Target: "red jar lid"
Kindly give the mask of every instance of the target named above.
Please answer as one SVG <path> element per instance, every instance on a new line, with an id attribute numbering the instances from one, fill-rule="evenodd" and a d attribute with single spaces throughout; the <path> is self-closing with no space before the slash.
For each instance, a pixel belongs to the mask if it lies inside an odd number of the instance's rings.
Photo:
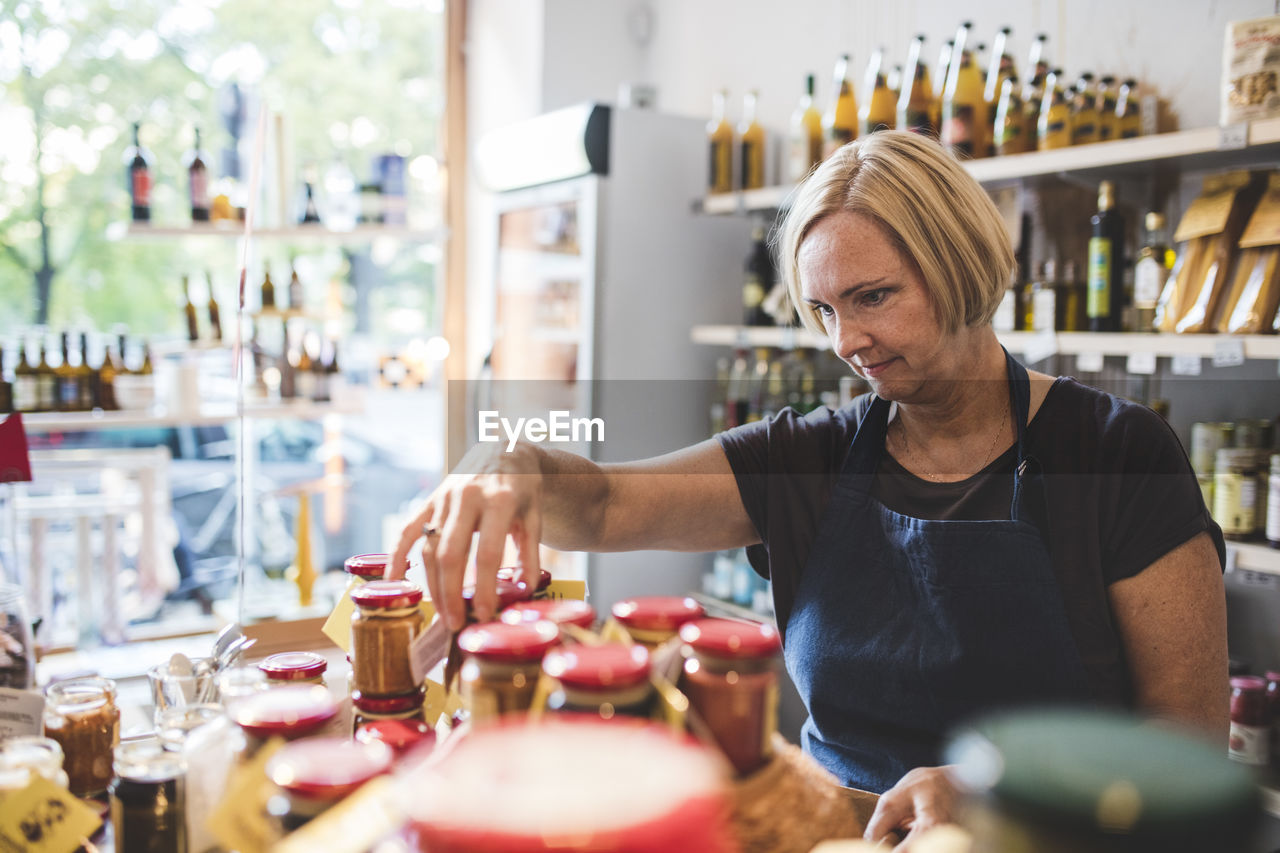
<path id="1" fill-rule="evenodd" d="M 389 771 L 393 756 L 390 746 L 380 742 L 357 742 L 343 738 L 316 738 L 285 745 L 267 762 L 266 773 L 275 784 L 292 795 L 311 800 L 334 801 L 346 796 L 373 778 Z"/>
<path id="2" fill-rule="evenodd" d="M 308 652 L 289 652 L 271 655 L 257 665 L 271 681 L 288 681 L 314 679 L 320 677 L 327 670 L 327 660 L 320 655 Z"/>
<path id="3" fill-rule="evenodd" d="M 548 587 L 552 580 L 552 576 L 550 572 L 544 569 L 539 569 L 539 579 L 536 590 L 540 592 Z M 518 569 L 513 567 L 506 567 L 498 569 L 497 578 L 500 580 L 514 581 L 517 573 Z"/>
<path id="4" fill-rule="evenodd" d="M 502 610 L 515 603 L 528 600 L 532 594 L 526 585 L 507 579 L 498 578 L 495 586 L 498 602 L 498 610 Z M 475 593 L 475 585 L 469 585 L 463 589 L 463 597 L 469 608 Z"/>
<path id="5" fill-rule="evenodd" d="M 420 746 L 436 744 L 436 733 L 423 722 L 392 719 L 393 720 L 378 720 L 362 724 L 355 734 L 355 740 L 362 743 L 377 742 L 386 744 L 397 755 L 401 755 Z"/>
<path id="6" fill-rule="evenodd" d="M 690 597 L 667 597 L 653 596 L 632 598 L 615 603 L 612 608 L 612 613 L 624 626 L 644 630 L 675 630 L 685 623 L 704 616 L 705 612 L 702 606 Z"/>
<path id="7" fill-rule="evenodd" d="M 529 622 L 547 619 L 561 625 L 570 624 L 583 628 L 590 628 L 595 620 L 595 610 L 584 601 L 569 599 L 558 600 L 550 599 L 515 603 L 503 611 L 500 618 L 505 622 Z"/>
<path id="8" fill-rule="evenodd" d="M 280 736 L 287 738 L 301 737 L 317 731 L 337 715 L 337 706 L 324 687 L 299 685 L 282 687 L 251 695 L 237 701 L 232 710 L 234 719 L 248 734 L 261 738 Z"/>
<path id="9" fill-rule="evenodd" d="M 1238 676 L 1230 678 L 1230 685 L 1233 689 L 1248 690 L 1266 690 L 1266 682 L 1263 678 L 1256 676 Z"/>
<path id="10" fill-rule="evenodd" d="M 782 649 L 777 630 L 771 625 L 732 619 L 706 618 L 684 624 L 679 631 L 680 638 L 697 652 L 721 658 L 736 659 L 754 659 L 772 657 Z"/>
<path id="11" fill-rule="evenodd" d="M 628 646 L 617 642 L 597 645 L 577 645 L 548 652 L 543 662 L 543 670 L 567 687 L 586 690 L 596 690 L 629 687 L 643 683 L 649 676 L 649 653 L 643 645 Z"/>
<path id="12" fill-rule="evenodd" d="M 463 630 L 458 638 L 458 645 L 462 651 L 490 661 L 507 662 L 523 662 L 538 661 L 559 642 L 559 628 L 555 623 L 545 620 L 528 623 L 489 622 L 470 626 Z"/>
<path id="13" fill-rule="evenodd" d="M 388 554 L 364 554 L 348 558 L 344 563 L 344 571 L 356 577 L 382 579 L 390 558 Z"/>
<path id="14" fill-rule="evenodd" d="M 352 694 L 352 703 L 356 709 L 370 713 L 379 714 L 390 714 L 407 712 L 423 707 L 425 692 L 419 691 L 403 695 L 386 697 L 367 696 L 355 690 Z"/>
<path id="15" fill-rule="evenodd" d="M 400 609 L 417 605 L 422 600 L 423 594 L 422 589 L 412 582 L 402 580 L 374 580 L 360 586 L 351 592 L 351 598 L 360 607 L 379 609 Z"/>
<path id="16" fill-rule="evenodd" d="M 1268 670 L 1265 674 L 1266 676 L 1266 680 L 1270 682 L 1280 682 L 1280 671 Z"/>

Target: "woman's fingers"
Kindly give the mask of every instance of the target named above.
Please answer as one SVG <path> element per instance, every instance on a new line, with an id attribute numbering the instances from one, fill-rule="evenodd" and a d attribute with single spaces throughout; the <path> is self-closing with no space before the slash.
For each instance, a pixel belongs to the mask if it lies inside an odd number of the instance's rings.
<path id="1" fill-rule="evenodd" d="M 516 580 L 525 584 L 531 589 L 536 589 L 540 578 L 540 545 L 542 520 L 539 508 L 535 504 L 521 519 L 517 519 L 512 535 L 517 549 L 519 568 L 519 574 Z"/>
<path id="2" fill-rule="evenodd" d="M 881 841 L 901 828 L 912 816 L 913 806 L 910 796 L 903 791 L 895 787 L 881 796 L 864 832 L 864 839 L 874 842 Z"/>
<path id="3" fill-rule="evenodd" d="M 480 519 L 475 545 L 475 589 L 472 602 L 475 618 L 480 621 L 489 621 L 497 609 L 496 578 L 503 556 L 507 537 L 515 522 L 515 504 L 510 493 L 499 492 L 487 499 L 483 514 Z"/>

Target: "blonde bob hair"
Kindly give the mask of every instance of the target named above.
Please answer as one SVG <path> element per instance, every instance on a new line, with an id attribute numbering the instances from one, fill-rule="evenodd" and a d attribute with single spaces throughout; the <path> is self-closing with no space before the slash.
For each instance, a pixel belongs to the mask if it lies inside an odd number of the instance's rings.
<path id="1" fill-rule="evenodd" d="M 780 229 L 779 260 L 788 295 L 804 326 L 823 335 L 826 331 L 816 309 L 803 301 L 797 260 L 800 247 L 815 224 L 827 216 L 844 210 L 867 216 L 878 222 L 908 260 L 916 264 L 942 327 L 948 331 L 989 323 L 1004 293 L 1017 272 L 1013 247 L 999 212 L 984 190 L 936 140 L 907 131 L 880 131 L 840 147 L 796 189 Z"/>

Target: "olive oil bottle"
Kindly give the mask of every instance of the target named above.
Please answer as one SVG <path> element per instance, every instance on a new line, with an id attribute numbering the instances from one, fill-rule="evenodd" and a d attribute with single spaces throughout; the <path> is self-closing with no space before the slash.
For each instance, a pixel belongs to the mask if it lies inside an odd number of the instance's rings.
<path id="1" fill-rule="evenodd" d="M 833 95 L 831 105 L 823 120 L 825 144 L 824 149 L 824 156 L 828 156 L 843 145 L 857 138 L 858 111 L 854 88 L 849 76 L 850 54 L 842 54 L 835 67 Z"/>
<path id="2" fill-rule="evenodd" d="M 1061 69 L 1055 68 L 1047 75 L 1037 125 L 1037 150 L 1048 150 L 1069 147 L 1072 139 L 1071 108 L 1060 82 L 1062 75 Z"/>
<path id="3" fill-rule="evenodd" d="M 27 413 L 39 411 L 39 402 L 35 364 L 30 356 L 31 350 L 30 341 L 22 340 L 20 359 L 15 367 L 13 384 L 14 410 L 18 412 Z"/>
<path id="4" fill-rule="evenodd" d="M 726 193 L 733 191 L 732 163 L 733 159 L 733 130 L 727 118 L 727 91 L 721 90 L 713 95 L 712 114 L 707 126 L 710 165 L 708 189 L 711 194 Z"/>
<path id="5" fill-rule="evenodd" d="M 1071 113 L 1072 117 L 1072 129 L 1071 136 L 1073 145 L 1090 144 L 1099 141 L 1099 117 L 1097 109 L 1097 94 L 1094 87 L 1092 72 L 1083 72 L 1077 82 L 1072 97 Z"/>
<path id="6" fill-rule="evenodd" d="M 823 159 L 823 132 L 821 115 L 814 104 L 815 77 L 812 73 L 806 76 L 806 90 L 791 118 L 789 145 L 788 176 L 792 182 L 799 182 Z"/>
<path id="7" fill-rule="evenodd" d="M 884 48 L 877 48 L 873 53 L 868 65 L 864 81 L 864 95 L 859 114 L 859 135 L 867 135 L 877 130 L 894 128 L 896 117 L 896 105 L 892 90 L 888 86 L 883 66 Z"/>
<path id="8" fill-rule="evenodd" d="M 1044 92 L 1045 81 L 1049 72 L 1048 61 L 1045 50 L 1048 36 L 1041 32 L 1036 37 L 1031 48 L 1028 63 L 1028 75 L 1021 94 L 1025 113 L 1026 125 L 1029 133 L 1028 138 L 1029 150 L 1036 150 L 1038 138 L 1038 119 Z"/>
<path id="9" fill-rule="evenodd" d="M 956 42 L 952 39 L 945 42 L 941 50 L 932 74 L 933 98 L 934 113 L 933 118 L 933 125 L 941 135 L 941 118 L 942 100 L 950 65 L 950 59 Z"/>
<path id="10" fill-rule="evenodd" d="M 896 126 L 901 129 L 936 136 L 937 128 L 933 120 L 936 105 L 927 66 L 923 56 L 925 37 L 917 34 L 913 39 L 909 48 L 906 70 L 897 102 Z"/>
<path id="11" fill-rule="evenodd" d="M 997 33 L 985 78 L 984 99 L 987 105 L 988 115 L 994 117 L 1002 91 L 1004 80 L 1016 75 L 1015 63 L 1010 51 L 1011 28 L 1006 26 Z M 993 134 L 990 138 L 988 155 L 995 155 L 995 142 Z"/>
<path id="12" fill-rule="evenodd" d="M 1024 105 L 1019 95 L 1018 78 L 1012 75 L 1004 79 L 996 108 L 994 126 L 994 153 L 1001 155 L 1023 153 L 1031 150 Z"/>
<path id="13" fill-rule="evenodd" d="M 1141 119 L 1139 102 L 1137 96 L 1137 82 L 1132 77 L 1123 81 L 1118 94 L 1116 110 L 1119 138 L 1125 139 L 1138 137 L 1141 133 Z"/>
<path id="14" fill-rule="evenodd" d="M 1122 220 L 1114 206 L 1114 186 L 1111 181 L 1102 181 L 1099 188 L 1097 213 L 1090 220 L 1092 231 L 1088 246 L 1087 314 L 1089 319 L 1089 330 L 1095 332 L 1110 332 L 1121 331 L 1121 316 L 1125 301 L 1123 278 L 1124 249 Z"/>
<path id="15" fill-rule="evenodd" d="M 188 341 L 195 344 L 199 339 L 199 334 L 197 314 L 197 310 L 190 294 L 189 276 L 183 275 L 182 280 L 182 289 L 184 300 L 184 317 Z"/>
<path id="16" fill-rule="evenodd" d="M 1096 97 L 1096 110 L 1098 117 L 1098 141 L 1109 141 L 1119 138 L 1119 120 L 1116 113 L 1117 105 L 1117 92 L 1114 75 L 1104 75 L 1100 79 Z"/>
<path id="17" fill-rule="evenodd" d="M 943 95 L 942 112 L 941 141 L 959 156 L 966 158 L 985 156 L 988 119 L 981 74 L 974 61 L 973 52 L 969 44 L 972 24 L 966 21 L 961 26 L 956 37 Z"/>
<path id="18" fill-rule="evenodd" d="M 1147 213 L 1144 220 L 1146 235 L 1143 246 L 1140 250 L 1134 268 L 1134 332 L 1154 332 L 1156 307 L 1172 269 L 1175 258 L 1174 252 L 1169 248 L 1165 217 L 1161 213 L 1153 211 Z"/>
<path id="19" fill-rule="evenodd" d="M 758 92 L 753 89 L 745 95 L 742 121 L 739 126 L 741 179 L 740 186 L 743 190 L 759 189 L 765 185 L 765 134 L 756 117 Z"/>

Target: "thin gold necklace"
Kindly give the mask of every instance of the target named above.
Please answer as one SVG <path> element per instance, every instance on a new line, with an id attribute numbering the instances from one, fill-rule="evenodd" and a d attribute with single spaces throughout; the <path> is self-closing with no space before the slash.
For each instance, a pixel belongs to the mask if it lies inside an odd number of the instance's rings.
<path id="1" fill-rule="evenodd" d="M 1004 430 L 1005 423 L 1010 413 L 1010 402 L 1006 395 L 1006 405 L 982 464 L 977 470 L 979 472 L 985 469 L 991 462 L 995 449 Z M 914 459 L 918 462 L 923 461 L 911 448 L 904 424 L 900 415 L 896 420 L 899 427 L 898 431 L 904 456 Z M 943 475 L 936 474 L 921 467 L 919 469 L 927 479 L 937 482 L 942 480 Z"/>

